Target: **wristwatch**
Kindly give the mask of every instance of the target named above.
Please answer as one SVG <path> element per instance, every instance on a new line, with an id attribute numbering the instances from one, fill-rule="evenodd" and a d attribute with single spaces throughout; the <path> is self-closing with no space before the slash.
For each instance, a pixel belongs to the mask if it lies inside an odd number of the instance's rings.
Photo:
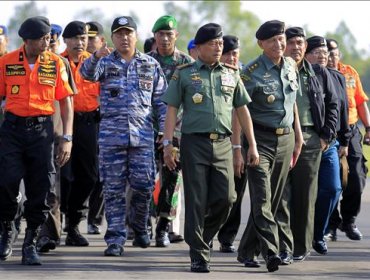
<path id="1" fill-rule="evenodd" d="M 171 141 L 173 140 L 164 139 L 163 142 L 162 141 L 164 147 L 165 147 L 171 144 L 171 146 L 173 142 Z"/>
<path id="2" fill-rule="evenodd" d="M 63 140 L 64 140 L 68 142 L 72 142 L 73 138 L 73 136 L 71 135 L 64 135 L 62 136 Z"/>

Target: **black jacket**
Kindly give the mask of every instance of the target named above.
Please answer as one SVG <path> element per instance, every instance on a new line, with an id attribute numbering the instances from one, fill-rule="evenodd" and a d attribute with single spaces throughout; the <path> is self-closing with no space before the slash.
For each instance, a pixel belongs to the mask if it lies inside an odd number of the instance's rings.
<path id="1" fill-rule="evenodd" d="M 351 132 L 348 121 L 348 100 L 346 90 L 346 83 L 344 75 L 335 69 L 327 68 L 329 71 L 333 79 L 333 82 L 337 91 L 338 97 L 339 116 L 337 126 L 337 132 L 338 140 L 341 146 L 348 146 L 351 136 Z"/>
<path id="2" fill-rule="evenodd" d="M 330 143 L 336 136 L 339 108 L 338 107 L 338 96 L 330 74 L 326 68 L 316 64 L 312 65 L 305 60 L 306 65 L 310 72 L 310 76 L 308 80 L 308 90 L 312 116 L 316 132 L 318 133 L 320 137 Z"/>

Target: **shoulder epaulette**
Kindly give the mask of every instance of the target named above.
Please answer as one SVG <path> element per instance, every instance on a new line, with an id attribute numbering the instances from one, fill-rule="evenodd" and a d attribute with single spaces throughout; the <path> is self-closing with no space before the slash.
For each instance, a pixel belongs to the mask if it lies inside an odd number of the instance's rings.
<path id="1" fill-rule="evenodd" d="M 190 66 L 193 65 L 194 62 L 190 62 L 190 63 L 183 64 L 178 66 L 177 67 L 178 70 L 181 70 Z"/>
<path id="2" fill-rule="evenodd" d="M 239 68 L 238 67 L 228 63 L 223 63 L 223 65 L 234 70 L 238 70 Z"/>
<path id="3" fill-rule="evenodd" d="M 245 69 L 250 73 L 251 73 L 256 70 L 259 66 L 259 63 L 257 62 L 253 62 L 255 63 L 251 63 L 251 64 L 246 66 Z"/>

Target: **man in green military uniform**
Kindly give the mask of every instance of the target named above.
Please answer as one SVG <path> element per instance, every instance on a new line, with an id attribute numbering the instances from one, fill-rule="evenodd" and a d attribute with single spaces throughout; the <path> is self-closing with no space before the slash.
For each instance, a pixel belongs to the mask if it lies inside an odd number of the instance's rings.
<path id="1" fill-rule="evenodd" d="M 169 237 L 172 237 L 172 242 L 177 241 L 183 241 L 183 237 L 179 234 L 180 230 L 180 224 L 179 220 L 181 207 L 181 192 L 178 187 L 177 183 L 181 174 L 179 168 L 175 170 L 171 171 L 166 167 L 160 168 L 162 185 L 160 191 L 157 208 L 157 214 L 159 217 L 156 228 L 156 235 L 155 239 L 157 247 L 166 247 L 171 243 Z M 178 50 L 175 45 L 179 34 L 177 30 L 177 20 L 172 16 L 166 15 L 157 19 L 152 29 L 157 47 L 156 49 L 147 54 L 153 56 L 160 64 L 162 69 L 165 74 L 168 84 L 177 66 L 194 61 L 191 57 L 183 52 Z M 181 119 L 181 113 L 179 113 L 175 136 L 172 140 L 176 147 L 178 147 L 180 135 Z M 170 236 L 168 235 L 169 227 L 171 227 Z M 177 200 L 177 205 L 171 202 Z"/>
<path id="2" fill-rule="evenodd" d="M 295 164 L 299 155 L 303 141 L 295 103 L 296 99 L 296 93 L 299 87 L 295 62 L 290 58 L 283 57 L 286 46 L 285 26 L 283 22 L 274 20 L 262 24 L 256 33 L 258 44 L 264 53 L 245 66 L 242 71 L 241 77 L 251 97 L 252 101 L 248 106 L 252 117 L 258 151 L 260 156 L 260 164 L 255 167 L 247 166 L 249 188 L 251 199 L 251 211 L 248 223 L 238 249 L 238 261 L 244 263 L 246 267 L 260 267 L 256 258 L 261 251 L 269 272 L 277 271 L 281 261 L 279 254 L 278 222 L 275 216 L 277 209 L 285 184 L 289 168 Z"/>
<path id="3" fill-rule="evenodd" d="M 235 194 L 232 149 L 230 138 L 232 109 L 235 108 L 250 146 L 247 153 L 247 165 L 256 166 L 259 158 L 253 133 L 253 128 L 249 112 L 246 106 L 250 99 L 240 79 L 238 68 L 231 65 L 220 63 L 223 48 L 222 27 L 212 22 L 201 27 L 196 33 L 195 42 L 199 55 L 195 62 L 179 67 L 172 77 L 168 89 L 162 99 L 168 105 L 163 139 L 165 164 L 171 170 L 176 169 L 176 163 L 172 153 L 173 148 L 172 143 L 173 133 L 176 125 L 177 109 L 183 105 L 182 134 L 180 146 L 181 150 L 181 163 L 183 172 L 185 200 L 185 240 L 190 247 L 191 271 L 196 272 L 209 272 L 210 251 L 209 244 L 221 226 L 226 220 L 235 198 Z"/>

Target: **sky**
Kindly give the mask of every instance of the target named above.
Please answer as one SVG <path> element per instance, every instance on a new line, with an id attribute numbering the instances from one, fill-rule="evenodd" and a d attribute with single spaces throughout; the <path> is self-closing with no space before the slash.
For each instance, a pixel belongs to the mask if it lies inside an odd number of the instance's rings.
<path id="1" fill-rule="evenodd" d="M 263 21 L 275 19 L 283 21 L 288 25 L 293 26 L 300 26 L 307 25 L 310 31 L 318 35 L 323 35 L 327 32 L 334 32 L 340 21 L 344 20 L 357 40 L 357 48 L 366 50 L 370 55 L 370 36 L 366 31 L 370 26 L 370 2 L 364 1 L 243 1 L 243 9 L 251 11 Z M 138 27 L 138 33 L 141 38 L 145 38 L 151 35 L 150 31 L 157 18 L 164 14 L 163 1 L 36 1 L 39 8 L 45 7 L 47 11 L 47 16 L 51 22 L 64 26 L 74 19 L 73 16 L 79 9 L 94 8 L 100 9 L 108 19 L 111 14 L 113 22 L 113 15 L 128 15 L 130 11 L 134 11 L 140 18 L 141 23 Z M 16 12 L 14 8 L 18 5 L 28 1 L 0 1 L 0 9 L 1 11 L 0 24 L 7 24 L 11 16 Z M 298 12 L 293 13 L 294 10 Z"/>

